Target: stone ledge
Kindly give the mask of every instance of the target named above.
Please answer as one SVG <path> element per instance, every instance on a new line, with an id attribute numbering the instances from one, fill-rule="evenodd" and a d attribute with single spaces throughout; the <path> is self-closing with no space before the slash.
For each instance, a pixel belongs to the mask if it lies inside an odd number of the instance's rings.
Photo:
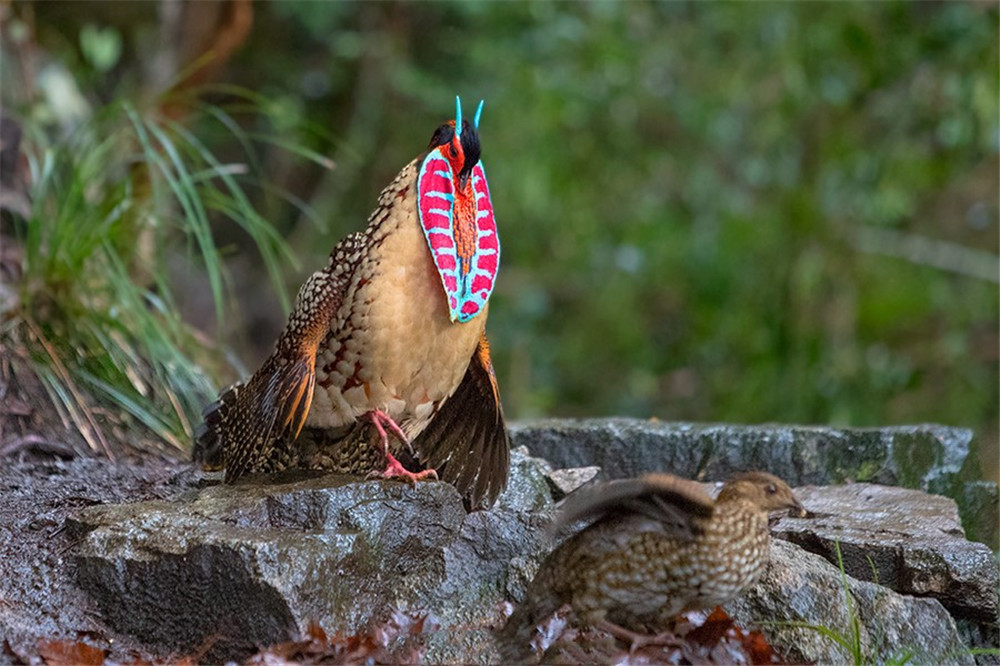
<path id="1" fill-rule="evenodd" d="M 607 478 L 624 478 L 652 471 L 668 471 L 683 477 L 717 481 L 737 472 L 755 468 L 770 471 L 794 486 L 835 484 L 853 480 L 928 490 L 930 483 L 958 472 L 968 455 L 973 431 L 934 424 L 860 429 L 811 426 L 671 423 L 625 418 L 600 419 L 556 419 L 512 424 L 511 431 L 514 446 L 526 445 L 533 455 L 546 459 L 555 469 L 599 465 Z"/>
<path id="2" fill-rule="evenodd" d="M 786 518 L 773 532 L 774 536 L 790 541 L 836 564 L 839 545 L 845 571 L 855 578 L 875 582 L 903 594 L 937 598 L 958 618 L 984 622 L 996 621 L 997 614 L 997 591 L 1000 587 L 1000 578 L 994 554 L 983 544 L 966 540 L 959 521 L 957 506 L 952 499 L 908 489 L 867 484 L 850 484 L 841 486 L 796 488 L 797 496 L 814 515 L 807 519 Z"/>
<path id="3" fill-rule="evenodd" d="M 857 619 L 857 644 L 864 663 L 883 663 L 899 660 L 908 653 L 914 663 L 943 664 L 975 664 L 974 660 L 960 639 L 954 620 L 937 600 L 901 595 L 875 584 L 844 576 L 822 557 L 803 551 L 792 543 L 774 540 L 768 568 L 758 584 L 726 607 L 740 626 L 760 626 L 770 642 L 789 663 L 849 664 L 855 657 L 816 628 L 826 629 L 849 641 L 854 638 L 852 617 Z"/>
<path id="4" fill-rule="evenodd" d="M 88 636 L 120 661 L 143 655 L 177 657 L 213 641 L 207 660 L 238 658 L 265 644 L 288 638 L 316 619 L 329 631 L 353 631 L 388 616 L 393 608 L 433 611 L 441 619 L 441 631 L 429 635 L 425 663 L 485 663 L 496 659 L 490 627 L 499 621 L 501 600 L 520 600 L 541 559 L 553 546 L 545 533 L 555 496 L 569 491 L 596 470 L 572 471 L 565 467 L 605 464 L 601 476 L 622 476 L 656 468 L 716 481 L 732 470 L 752 466 L 776 470 L 797 485 L 854 477 L 847 465 L 863 461 L 876 477 L 888 480 L 911 440 L 924 463 L 911 477 L 934 488 L 961 464 L 967 432 L 933 426 L 856 432 L 777 426 L 695 426 L 614 419 L 517 424 L 514 442 L 551 457 L 553 465 L 519 451 L 513 453 L 511 484 L 492 511 L 466 514 L 454 489 L 442 483 L 404 484 L 331 476 L 222 487 L 188 465 L 136 465 L 89 460 L 11 464 L 0 468 L 1 553 L 7 568 L 0 584 L 0 632 L 18 653 L 34 659 L 38 638 Z M 897 650 L 918 648 L 929 660 L 968 661 L 957 645 L 953 621 L 935 597 L 915 598 L 848 576 L 847 588 L 861 618 L 866 658 L 885 661 Z M 774 572 L 746 596 L 747 601 L 768 598 L 774 610 L 738 616 L 746 624 L 787 618 L 842 630 L 846 601 L 840 571 L 829 562 L 788 542 L 775 541 Z M 962 569 L 945 555 L 924 555 L 895 563 L 926 574 L 896 574 L 902 588 L 940 597 L 957 616 L 985 617 L 991 601 L 963 586 Z M 965 548 L 950 501 L 916 492 L 885 487 L 885 498 L 906 497 L 940 516 L 931 534 L 899 537 L 911 551 L 921 552 L 920 539 L 955 552 Z M 853 493 L 872 486 L 856 486 L 798 489 L 813 512 L 849 517 L 866 507 Z M 774 632 L 772 640 L 781 653 L 842 660 L 827 641 L 803 652 L 807 634 Z M 958 624 L 969 645 L 996 645 L 996 625 L 965 619 Z M 785 520 L 775 526 L 779 533 L 835 527 L 826 537 L 840 538 L 833 518 L 821 515 L 814 522 Z M 870 529 L 889 535 L 902 529 L 888 525 L 886 512 L 872 511 Z M 863 577 L 871 571 L 862 546 L 849 570 Z M 822 508 L 826 493 L 845 493 L 841 508 Z M 995 486 L 986 487 L 984 507 L 995 510 Z M 789 576 L 802 574 L 800 562 L 816 568 L 794 586 Z M 942 559 L 958 582 L 939 580 Z M 829 474 L 816 467 L 823 460 L 843 463 Z M 972 543 L 968 562 L 976 563 L 982 548 Z M 986 611 L 961 605 L 981 597 Z M 997 576 L 994 560 L 983 585 Z M 880 583 L 893 577 L 879 569 Z M 935 522 L 924 515 L 912 522 Z"/>
<path id="5" fill-rule="evenodd" d="M 602 469 L 602 478 L 624 478 L 652 471 L 666 471 L 688 478 L 714 481 L 751 468 L 773 472 L 795 486 L 866 482 L 917 489 L 948 496 L 959 503 L 966 533 L 995 549 L 1000 548 L 998 527 L 1000 523 L 997 483 L 968 480 L 967 460 L 974 433 L 968 429 L 929 424 L 875 428 L 839 428 L 772 424 L 752 425 L 673 423 L 625 418 L 600 419 L 554 419 L 512 424 L 511 431 L 514 444 L 527 446 L 533 455 L 547 459 L 555 469 L 599 465 Z"/>

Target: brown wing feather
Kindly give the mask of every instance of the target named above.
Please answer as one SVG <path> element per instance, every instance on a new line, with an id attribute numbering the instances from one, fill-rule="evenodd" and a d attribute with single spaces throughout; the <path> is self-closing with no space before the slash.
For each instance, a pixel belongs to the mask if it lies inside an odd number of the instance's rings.
<path id="1" fill-rule="evenodd" d="M 195 443 L 192 453 L 192 459 L 201 464 L 206 471 L 215 471 L 223 469 L 224 465 L 223 441 L 220 433 L 226 426 L 233 405 L 238 401 L 238 397 L 244 386 L 243 382 L 238 382 L 221 392 L 218 398 L 203 409 L 203 421 L 195 432 Z"/>
<path id="2" fill-rule="evenodd" d="M 298 356 L 273 356 L 240 392 L 225 421 L 225 428 L 218 431 L 225 461 L 226 481 L 233 481 L 248 473 L 278 471 L 290 465 L 294 458 L 292 445 L 300 430 L 311 403 L 315 377 L 314 355 L 305 354 Z"/>
<path id="3" fill-rule="evenodd" d="M 247 382 L 227 389 L 204 413 L 204 424 L 198 429 L 196 448 L 203 456 L 220 452 L 226 468 L 226 482 L 232 481 L 248 473 L 280 470 L 292 463 L 295 456 L 292 445 L 304 425 L 312 400 L 315 383 L 315 359 L 318 346 L 328 334 L 331 319 L 339 308 L 354 266 L 352 260 L 364 238 L 359 234 L 352 234 L 339 243 L 332 252 L 328 266 L 312 275 L 300 289 L 294 309 L 273 353 Z"/>
<path id="4" fill-rule="evenodd" d="M 571 494 L 563 503 L 555 525 L 557 529 L 580 520 L 591 519 L 595 522 L 613 516 L 624 514 L 639 514 L 661 523 L 670 534 L 678 538 L 692 538 L 701 532 L 700 522 L 712 515 L 714 503 L 710 496 L 695 482 L 667 474 L 648 474 L 637 478 L 612 481 L 582 488 Z"/>
<path id="5" fill-rule="evenodd" d="M 510 445 L 495 377 L 490 359 L 488 343 L 484 335 L 478 345 L 459 387 L 445 402 L 427 427 L 415 440 L 414 448 L 422 464 L 437 470 L 440 478 L 455 485 L 459 492 L 468 499 L 472 507 L 477 507 L 485 500 L 485 506 L 492 506 L 506 485 L 509 471 L 509 457 Z"/>

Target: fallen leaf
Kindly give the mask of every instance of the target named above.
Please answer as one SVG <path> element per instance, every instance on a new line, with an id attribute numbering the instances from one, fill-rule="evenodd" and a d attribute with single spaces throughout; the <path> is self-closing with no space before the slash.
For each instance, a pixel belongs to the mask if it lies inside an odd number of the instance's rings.
<path id="1" fill-rule="evenodd" d="M 82 642 L 69 640 L 52 640 L 40 639 L 38 649 L 40 654 L 48 666 L 100 666 L 104 664 L 106 651 Z"/>
<path id="2" fill-rule="evenodd" d="M 708 617 L 702 625 L 693 629 L 685 635 L 685 639 L 690 642 L 699 644 L 711 648 L 723 640 L 731 628 L 734 628 L 734 621 L 718 606 Z"/>
<path id="3" fill-rule="evenodd" d="M 776 653 L 760 632 L 751 632 L 744 636 L 743 643 L 744 648 L 749 655 L 753 664 L 776 664 L 781 663 L 781 659 Z"/>

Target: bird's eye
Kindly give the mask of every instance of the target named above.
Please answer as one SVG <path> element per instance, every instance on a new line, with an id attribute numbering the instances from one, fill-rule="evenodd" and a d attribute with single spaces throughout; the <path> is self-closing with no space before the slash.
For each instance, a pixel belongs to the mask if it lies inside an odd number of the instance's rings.
<path id="1" fill-rule="evenodd" d="M 777 493 L 777 489 L 775 485 L 773 484 L 768 484 L 765 488 L 766 493 L 770 495 L 772 495 Z"/>
<path id="2" fill-rule="evenodd" d="M 453 142 L 449 147 L 450 147 L 450 151 L 451 155 L 453 158 L 457 158 L 458 154 L 458 152 Z"/>

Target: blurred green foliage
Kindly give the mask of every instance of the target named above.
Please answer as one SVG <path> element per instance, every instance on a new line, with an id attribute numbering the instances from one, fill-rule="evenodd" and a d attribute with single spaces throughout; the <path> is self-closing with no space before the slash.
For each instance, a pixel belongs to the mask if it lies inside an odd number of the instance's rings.
<path id="1" fill-rule="evenodd" d="M 873 226 L 991 251 L 969 257 L 996 268 L 997 24 L 995 9 L 966 4 L 740 4 L 547 3 L 327 5 L 283 2 L 258 20 L 276 22 L 289 41 L 265 60 L 245 52 L 273 97 L 295 96 L 298 113 L 337 129 L 335 185 L 313 199 L 330 226 L 330 244 L 364 219 L 379 186 L 418 149 L 437 121 L 450 113 L 451 94 L 487 98 L 482 129 L 484 156 L 502 229 L 505 264 L 490 323 L 506 401 L 515 415 L 624 413 L 665 418 L 865 424 L 935 420 L 994 429 L 997 416 L 997 286 L 992 282 L 863 250 L 858 231 Z M 300 247 L 317 245 L 311 229 Z M 323 95 L 309 99 L 318 79 Z"/>
<path id="2" fill-rule="evenodd" d="M 365 3 L 257 2 L 251 39 L 229 65 L 226 79 L 260 93 L 281 136 L 332 157 L 337 167 L 328 172 L 264 154 L 262 168 L 295 199 L 310 202 L 309 216 L 280 200 L 260 209 L 285 234 L 303 261 L 291 284 L 319 266 L 338 238 L 362 226 L 381 187 L 424 146 L 435 126 L 452 113 L 453 96 L 487 100 L 480 133 L 503 245 L 502 268 L 488 326 L 506 408 L 511 416 L 621 414 L 691 420 L 807 422 L 858 425 L 932 421 L 975 427 L 996 465 L 998 393 L 998 11 L 994 3 L 645 3 L 641 2 Z M 270 288 L 260 279 L 240 282 L 237 298 L 249 302 Z M 259 339 L 270 344 L 282 323 L 279 315 Z M 112 47 L 90 47 L 100 63 L 110 62 Z M 253 361 L 269 351 L 259 347 L 244 354 Z"/>

